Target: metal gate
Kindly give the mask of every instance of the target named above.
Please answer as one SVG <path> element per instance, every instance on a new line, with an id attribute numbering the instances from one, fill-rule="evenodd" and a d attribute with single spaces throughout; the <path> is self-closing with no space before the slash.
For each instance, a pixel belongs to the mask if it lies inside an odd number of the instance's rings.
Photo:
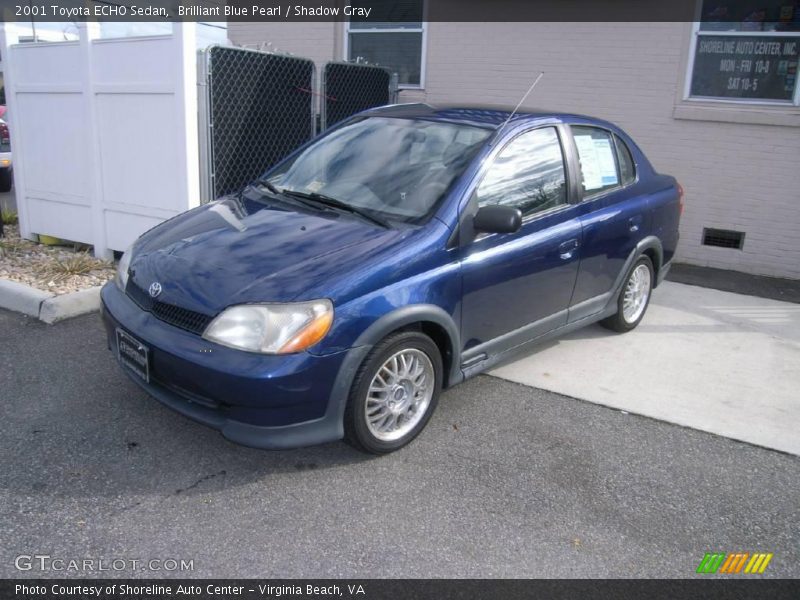
<path id="1" fill-rule="evenodd" d="M 200 83 L 207 86 L 199 99 L 201 143 L 201 164 L 208 167 L 201 181 L 201 196 L 205 202 L 241 188 L 311 138 L 315 134 L 316 104 L 313 88 L 315 69 L 313 61 L 296 57 L 225 46 L 210 46 L 200 57 Z"/>
<path id="2" fill-rule="evenodd" d="M 323 130 L 350 116 L 366 109 L 396 102 L 397 90 L 397 78 L 388 69 L 376 66 L 354 63 L 330 62 L 325 65 L 322 80 L 321 126 Z"/>

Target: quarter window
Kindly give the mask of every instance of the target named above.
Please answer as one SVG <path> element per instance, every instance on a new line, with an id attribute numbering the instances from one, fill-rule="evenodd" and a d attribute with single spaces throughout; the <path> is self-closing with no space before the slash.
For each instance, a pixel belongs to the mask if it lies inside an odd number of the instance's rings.
<path id="1" fill-rule="evenodd" d="M 571 127 L 580 162 L 582 183 L 584 196 L 591 196 L 619 186 L 620 179 L 615 156 L 616 152 L 612 135 L 607 131 L 592 127 Z"/>
<path id="2" fill-rule="evenodd" d="M 524 133 L 514 139 L 501 151 L 475 192 L 480 206 L 497 204 L 518 207 L 524 216 L 547 210 L 566 203 L 566 191 L 564 162 L 560 141 L 555 128 L 547 127 Z"/>
<path id="3" fill-rule="evenodd" d="M 629 148 L 622 139 L 615 135 L 614 137 L 616 148 L 617 160 L 619 165 L 622 184 L 627 185 L 633 182 L 636 176 L 635 171 L 635 166 Z"/>

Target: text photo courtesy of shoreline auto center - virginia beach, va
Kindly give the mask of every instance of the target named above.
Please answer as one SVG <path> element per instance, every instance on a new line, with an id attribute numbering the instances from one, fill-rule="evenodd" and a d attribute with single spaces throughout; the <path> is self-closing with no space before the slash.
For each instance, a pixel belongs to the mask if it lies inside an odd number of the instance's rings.
<path id="1" fill-rule="evenodd" d="M 800 0 L 318 0 L 296 3 L 262 0 L 0 0 L 0 599 L 327 598 L 634 598 L 795 599 L 800 591 Z"/>

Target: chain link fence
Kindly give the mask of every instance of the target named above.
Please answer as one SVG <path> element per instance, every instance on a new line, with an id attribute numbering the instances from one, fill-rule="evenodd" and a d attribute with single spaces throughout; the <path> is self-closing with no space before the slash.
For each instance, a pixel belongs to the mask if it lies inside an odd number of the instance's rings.
<path id="1" fill-rule="evenodd" d="M 315 71 L 313 60 L 234 47 L 212 46 L 202 53 L 200 61 L 200 81 L 207 86 L 206 93 L 200 95 L 201 123 L 206 123 L 207 127 L 201 127 L 201 159 L 208 169 L 201 186 L 203 199 L 207 201 L 237 190 L 254 179 L 312 137 L 315 133 L 316 99 L 313 90 Z"/>
<path id="2" fill-rule="evenodd" d="M 201 194 L 203 201 L 209 201 L 241 188 L 314 136 L 318 116 L 322 130 L 363 110 L 397 102 L 397 77 L 385 68 L 365 64 L 330 62 L 325 65 L 321 83 L 322 93 L 315 92 L 315 67 L 311 60 L 269 52 L 228 46 L 211 46 L 199 55 L 200 85 L 205 87 L 199 98 L 200 126 L 200 156 L 202 165 Z"/>
<path id="3" fill-rule="evenodd" d="M 396 102 L 397 90 L 397 77 L 384 67 L 354 63 L 328 62 L 324 68 L 322 81 L 321 118 L 321 128 L 324 130 L 358 112 L 374 107 Z"/>

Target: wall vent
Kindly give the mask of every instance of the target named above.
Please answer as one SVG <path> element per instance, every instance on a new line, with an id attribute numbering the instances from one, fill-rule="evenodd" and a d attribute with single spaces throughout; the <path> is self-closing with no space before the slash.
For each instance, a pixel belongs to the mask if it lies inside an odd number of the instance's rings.
<path id="1" fill-rule="evenodd" d="M 745 234 L 746 233 L 737 231 L 708 228 L 703 228 L 703 234 L 702 245 L 736 249 L 742 250 Z"/>

